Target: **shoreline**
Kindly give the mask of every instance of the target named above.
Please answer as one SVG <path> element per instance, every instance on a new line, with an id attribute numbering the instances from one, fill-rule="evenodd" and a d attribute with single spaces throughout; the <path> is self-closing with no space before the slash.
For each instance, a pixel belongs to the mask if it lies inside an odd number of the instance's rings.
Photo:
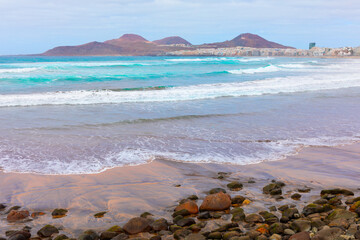
<path id="1" fill-rule="evenodd" d="M 360 158 L 360 142 L 351 145 L 335 147 L 309 147 L 301 150 L 297 155 L 288 157 L 283 160 L 265 162 L 248 165 L 233 165 L 206 163 L 182 163 L 158 159 L 145 165 L 119 167 L 110 169 L 98 174 L 74 175 L 45 175 L 9 173 L 0 172 L 0 181 L 4 184 L 0 185 L 0 203 L 5 203 L 8 207 L 18 205 L 33 212 L 42 211 L 48 214 L 21 225 L 29 224 L 35 229 L 46 223 L 61 225 L 66 229 L 66 233 L 75 236 L 86 228 L 101 229 L 114 225 L 121 225 L 131 218 L 147 211 L 159 217 L 170 218 L 171 211 L 180 199 L 194 194 L 203 199 L 209 189 L 218 187 L 225 188 L 230 181 L 239 181 L 245 185 L 242 191 L 231 193 L 231 195 L 241 194 L 253 202 L 243 208 L 250 213 L 266 209 L 271 205 L 296 204 L 301 209 L 307 201 L 313 201 L 323 187 L 331 188 L 336 187 L 346 188 L 357 193 L 360 179 L 360 167 L 356 160 Z M 304 195 L 305 202 L 294 202 L 287 198 L 279 202 L 263 194 L 260 189 L 274 179 L 286 182 L 285 196 L 289 197 L 297 188 L 306 187 L 312 188 L 311 193 Z M 64 208 L 69 210 L 68 216 L 60 219 L 52 219 L 49 213 L 56 208 Z M 0 226 L 0 237 L 6 230 L 20 226 L 9 224 L 1 215 Z M 96 219 L 92 215 L 103 210 L 107 212 L 104 218 Z M 224 172 L 227 176 L 223 179 L 219 179 L 218 172 Z"/>

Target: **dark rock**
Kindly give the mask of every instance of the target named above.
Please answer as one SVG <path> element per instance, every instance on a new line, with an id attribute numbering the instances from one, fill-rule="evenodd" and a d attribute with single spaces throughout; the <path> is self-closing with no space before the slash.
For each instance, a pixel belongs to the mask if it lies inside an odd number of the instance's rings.
<path id="1" fill-rule="evenodd" d="M 233 228 L 237 228 L 239 225 L 236 223 L 227 223 L 229 224 L 222 225 L 222 226 L 218 228 L 213 230 L 215 232 L 224 232 L 228 230 Z"/>
<path id="2" fill-rule="evenodd" d="M 151 228 L 155 231 L 168 230 L 168 223 L 166 219 L 162 218 L 161 218 L 157 220 L 156 220 L 150 224 Z"/>
<path id="3" fill-rule="evenodd" d="M 179 221 L 184 218 L 183 216 L 180 215 L 176 216 L 174 219 L 173 217 L 173 221 L 175 224 Z"/>
<path id="4" fill-rule="evenodd" d="M 33 212 L 31 215 L 32 218 L 37 218 L 44 215 L 46 214 L 43 212 Z"/>
<path id="5" fill-rule="evenodd" d="M 190 200 L 194 200 L 194 201 L 199 199 L 198 196 L 194 195 L 192 195 L 187 198 Z"/>
<path id="6" fill-rule="evenodd" d="M 360 231 L 357 231 L 354 235 L 355 239 L 360 239 Z"/>
<path id="7" fill-rule="evenodd" d="M 298 233 L 297 233 L 293 235 L 288 239 L 290 240 L 309 240 L 311 239 L 310 236 L 309 232 L 300 232 Z"/>
<path id="8" fill-rule="evenodd" d="M 211 214 L 212 218 L 217 219 L 221 218 L 224 213 L 222 212 L 212 212 Z"/>
<path id="9" fill-rule="evenodd" d="M 185 209 L 191 214 L 195 214 L 199 212 L 199 210 L 197 204 L 193 201 L 190 200 L 181 204 L 175 208 L 175 212 L 177 212 L 181 210 Z"/>
<path id="10" fill-rule="evenodd" d="M 328 225 L 328 226 L 333 227 L 338 227 L 346 229 L 348 228 L 350 224 L 348 220 L 344 218 L 337 218 L 339 219 L 332 220 Z"/>
<path id="11" fill-rule="evenodd" d="M 298 193 L 296 193 L 292 195 L 291 194 L 291 198 L 294 200 L 300 200 L 301 196 L 302 195 Z"/>
<path id="12" fill-rule="evenodd" d="M 342 205 L 341 197 L 339 196 L 335 196 L 337 197 L 332 198 L 328 201 L 328 205 L 329 204 L 333 206 L 338 206 Z"/>
<path id="13" fill-rule="evenodd" d="M 237 181 L 234 181 L 228 184 L 227 185 L 228 188 L 232 191 L 238 191 L 242 189 L 243 188 L 243 184 Z"/>
<path id="14" fill-rule="evenodd" d="M 250 223 L 263 223 L 264 221 L 264 220 L 260 215 L 256 214 L 250 214 L 245 217 L 245 222 Z"/>
<path id="15" fill-rule="evenodd" d="M 309 188 L 302 188 L 297 190 L 299 191 L 297 192 L 303 193 L 307 193 L 311 191 L 311 189 Z"/>
<path id="16" fill-rule="evenodd" d="M 310 204 L 304 207 L 304 208 L 302 213 L 306 216 L 311 215 L 309 214 L 320 213 L 324 211 L 323 206 L 320 206 L 322 205 L 311 203 L 313 204 Z"/>
<path id="17" fill-rule="evenodd" d="M 49 237 L 53 234 L 55 233 L 59 233 L 59 230 L 55 227 L 51 225 L 47 225 L 45 226 L 38 231 L 37 234 L 41 237 Z"/>
<path id="18" fill-rule="evenodd" d="M 108 212 L 104 211 L 103 212 L 99 212 L 95 214 L 94 215 L 95 218 L 100 218 L 104 217 L 104 215 Z"/>
<path id="19" fill-rule="evenodd" d="M 177 220 L 177 225 L 182 226 L 180 227 L 189 226 L 196 223 L 194 219 L 192 218 L 186 218 L 182 219 L 178 221 Z"/>
<path id="20" fill-rule="evenodd" d="M 12 210 L 8 213 L 7 218 L 7 220 L 11 222 L 22 220 L 30 216 L 29 211 L 24 210 L 22 211 L 16 210 Z"/>
<path id="21" fill-rule="evenodd" d="M 209 194 L 213 194 L 221 192 L 226 193 L 226 190 L 222 188 L 214 188 L 210 190 L 209 193 Z"/>
<path id="22" fill-rule="evenodd" d="M 15 234 L 11 235 L 8 239 L 9 240 L 26 240 L 28 239 L 23 236 L 25 235 L 19 234 Z"/>
<path id="23" fill-rule="evenodd" d="M 141 214 L 140 217 L 145 218 L 147 218 L 152 216 L 154 215 L 148 212 L 145 212 Z"/>
<path id="24" fill-rule="evenodd" d="M 66 235 L 62 234 L 61 234 L 57 236 L 53 239 L 56 240 L 62 240 L 69 239 Z"/>
<path id="25" fill-rule="evenodd" d="M 324 226 L 325 225 L 325 221 L 324 223 L 321 219 L 313 219 L 311 222 L 311 226 L 314 227 L 316 227 L 318 229 Z"/>
<path id="26" fill-rule="evenodd" d="M 231 203 L 234 204 L 242 204 L 244 202 L 245 198 L 245 197 L 238 195 L 236 196 L 231 199 Z"/>
<path id="27" fill-rule="evenodd" d="M 325 199 L 319 199 L 315 201 L 312 203 L 321 205 L 328 204 L 329 201 Z"/>
<path id="28" fill-rule="evenodd" d="M 220 193 L 213 194 L 206 196 L 201 206 L 200 207 L 200 211 L 219 211 L 229 209 L 231 205 L 231 200 L 230 196 L 222 192 L 218 192 Z"/>
<path id="29" fill-rule="evenodd" d="M 30 238 L 31 237 L 31 233 L 27 231 L 13 231 L 9 234 L 5 234 L 9 236 L 8 240 L 24 240 L 24 239 L 26 240 Z"/>
<path id="30" fill-rule="evenodd" d="M 183 239 L 187 236 L 192 233 L 190 230 L 186 229 L 178 229 L 180 230 L 176 230 L 174 233 L 174 238 L 177 240 Z"/>
<path id="31" fill-rule="evenodd" d="M 299 216 L 299 212 L 297 208 L 290 208 L 286 209 L 284 212 L 283 210 L 282 216 L 285 217 L 286 217 L 290 219 L 299 218 L 300 214 Z"/>
<path id="32" fill-rule="evenodd" d="M 157 235 L 153 236 L 149 239 L 152 240 L 161 240 L 162 239 L 161 236 Z"/>
<path id="33" fill-rule="evenodd" d="M 272 206 L 268 208 L 270 209 L 269 210 L 273 212 L 277 211 L 277 210 L 276 206 Z"/>
<path id="34" fill-rule="evenodd" d="M 190 212 L 186 209 L 182 209 L 178 211 L 177 211 L 172 214 L 173 219 L 174 218 L 178 216 L 186 216 L 190 215 Z"/>
<path id="35" fill-rule="evenodd" d="M 264 194 L 277 195 L 281 195 L 282 193 L 281 186 L 279 184 L 275 183 L 270 183 L 272 184 L 269 184 L 264 187 L 263 188 L 263 192 Z"/>
<path id="36" fill-rule="evenodd" d="M 90 229 L 85 231 L 78 237 L 78 240 L 97 240 L 99 239 L 99 235 L 93 230 Z"/>
<path id="37" fill-rule="evenodd" d="M 173 233 L 180 229 L 181 229 L 183 228 L 177 225 L 171 225 L 169 228 L 169 230 Z"/>
<path id="38" fill-rule="evenodd" d="M 213 232 L 209 234 L 207 238 L 210 239 L 222 239 L 222 233 L 220 232 Z"/>
<path id="39" fill-rule="evenodd" d="M 197 218 L 200 219 L 207 219 L 211 218 L 211 216 L 209 212 L 207 211 L 205 212 L 201 212 L 198 216 Z"/>
<path id="40" fill-rule="evenodd" d="M 3 211 L 6 207 L 6 205 L 2 204 L 0 204 L 0 211 Z"/>
<path id="41" fill-rule="evenodd" d="M 66 215 L 68 211 L 69 210 L 63 209 L 54 209 L 52 213 L 53 218 L 60 218 L 66 216 Z"/>
<path id="42" fill-rule="evenodd" d="M 125 240 L 129 238 L 129 236 L 127 234 L 123 233 L 119 233 L 118 235 L 111 239 L 114 240 Z"/>
<path id="43" fill-rule="evenodd" d="M 109 240 L 115 237 L 120 233 L 117 232 L 109 231 L 105 231 L 101 233 L 100 236 L 100 240 Z"/>
<path id="44" fill-rule="evenodd" d="M 283 212 L 284 211 L 290 208 L 289 207 L 288 205 L 283 205 L 279 207 L 278 210 Z"/>
<path id="45" fill-rule="evenodd" d="M 11 212 L 13 210 L 18 210 L 22 207 L 20 206 L 12 206 L 14 207 L 9 208 L 6 213 L 7 214 Z"/>
<path id="46" fill-rule="evenodd" d="M 129 234 L 136 234 L 142 232 L 146 232 L 150 230 L 151 228 L 149 224 L 149 220 L 145 218 L 140 217 L 136 217 L 131 219 L 123 226 L 123 230 Z"/>
<path id="47" fill-rule="evenodd" d="M 299 219 L 300 220 L 294 220 L 290 225 L 292 229 L 296 232 L 300 232 L 309 231 L 311 228 L 311 222 L 307 220 L 303 220 Z"/>
<path id="48" fill-rule="evenodd" d="M 335 194 L 333 195 L 341 194 L 345 196 L 354 196 L 354 193 L 351 191 L 345 189 L 341 189 L 338 188 L 334 189 L 322 190 L 320 194 L 322 195 L 329 194 Z"/>

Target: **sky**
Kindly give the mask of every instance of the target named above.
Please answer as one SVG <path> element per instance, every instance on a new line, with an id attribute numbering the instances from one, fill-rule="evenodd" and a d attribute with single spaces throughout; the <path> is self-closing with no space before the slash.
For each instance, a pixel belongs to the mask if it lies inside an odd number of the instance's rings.
<path id="1" fill-rule="evenodd" d="M 197 44 L 229 40 L 242 33 L 252 33 L 257 34 L 271 41 L 298 48 L 308 48 L 309 42 L 316 42 L 318 46 L 329 47 L 352 46 L 360 46 L 360 0 L 218 0 L 50 0 L 0 0 L 0 55 L 41 53 L 56 46 L 77 45 L 93 41 L 102 41 L 117 38 L 126 33 L 133 33 L 141 35 L 150 41 L 170 36 L 181 36 L 193 44 Z"/>

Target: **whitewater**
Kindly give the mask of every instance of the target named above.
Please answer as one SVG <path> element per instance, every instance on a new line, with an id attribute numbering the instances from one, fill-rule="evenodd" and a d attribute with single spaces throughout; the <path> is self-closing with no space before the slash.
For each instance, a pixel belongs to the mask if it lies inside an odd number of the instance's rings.
<path id="1" fill-rule="evenodd" d="M 101 172 L 109 168 L 141 164 L 160 158 L 186 162 L 209 162 L 235 164 L 246 164 L 277 160 L 296 153 L 306 146 L 333 146 L 352 143 L 359 140 L 360 132 L 360 98 L 360 59 L 332 59 L 236 57 L 0 57 L 0 168 L 6 172 L 28 172 L 40 174 L 81 174 Z"/>

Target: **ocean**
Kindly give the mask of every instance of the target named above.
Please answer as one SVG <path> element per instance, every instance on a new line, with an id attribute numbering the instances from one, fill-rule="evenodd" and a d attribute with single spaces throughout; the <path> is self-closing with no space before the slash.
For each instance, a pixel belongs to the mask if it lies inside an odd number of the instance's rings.
<path id="1" fill-rule="evenodd" d="M 113 167 L 143 164 L 160 157 L 183 162 L 205 162 L 243 165 L 261 162 L 278 160 L 297 153 L 301 149 L 308 146 L 331 146 L 349 144 L 359 140 L 360 132 L 360 59 L 282 58 L 236 57 L 41 57 L 20 56 L 16 57 L 0 57 L 0 168 L 5 172 L 27 172 L 41 174 L 82 174 L 97 173 Z"/>

